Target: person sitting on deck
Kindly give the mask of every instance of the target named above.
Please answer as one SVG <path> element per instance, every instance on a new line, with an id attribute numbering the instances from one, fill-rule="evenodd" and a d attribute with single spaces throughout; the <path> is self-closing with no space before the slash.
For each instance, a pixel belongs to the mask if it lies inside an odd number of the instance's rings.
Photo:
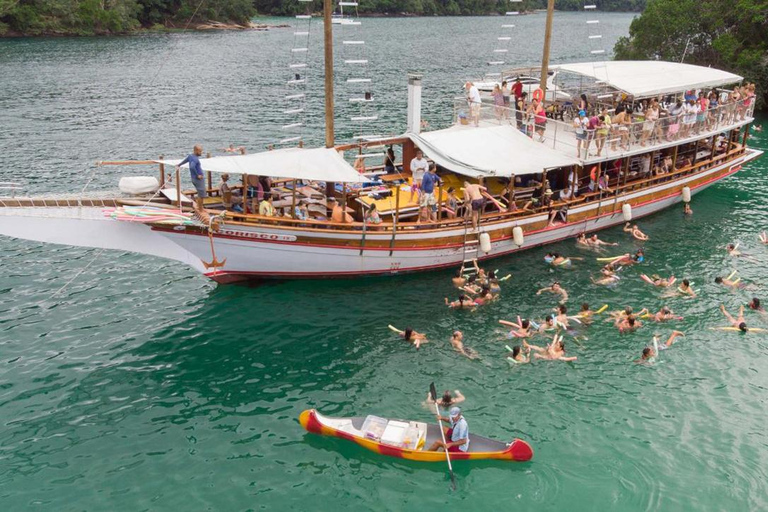
<path id="1" fill-rule="evenodd" d="M 294 209 L 294 217 L 299 220 L 306 220 L 309 218 L 309 214 L 308 209 L 306 204 L 302 203 L 296 205 Z"/>
<path id="2" fill-rule="evenodd" d="M 193 149 L 193 153 L 189 155 L 176 166 L 176 170 L 179 171 L 181 166 L 185 164 L 189 165 L 190 176 L 197 193 L 195 202 L 198 210 L 203 210 L 204 206 L 204 200 L 207 196 L 207 190 L 202 168 L 199 157 L 203 155 L 203 147 L 200 145 L 195 145 Z"/>
<path id="3" fill-rule="evenodd" d="M 218 189 L 223 205 L 225 209 L 234 211 L 240 213 L 244 212 L 240 204 L 241 201 L 239 197 L 234 197 L 239 195 L 237 190 L 233 191 L 228 183 L 229 175 L 225 173 L 221 175 L 221 182 L 218 187 Z"/>
<path id="4" fill-rule="evenodd" d="M 332 210 L 331 218 L 332 222 L 341 223 L 350 223 L 354 221 L 354 220 L 349 214 L 345 212 L 343 208 L 335 198 L 332 197 L 328 200 L 330 209 Z"/>
<path id="5" fill-rule="evenodd" d="M 259 205 L 259 215 L 269 217 L 273 217 L 277 216 L 276 211 L 273 205 L 273 198 L 272 194 L 265 194 L 264 198 Z"/>
<path id="6" fill-rule="evenodd" d="M 450 428 L 444 428 L 446 443 L 441 440 L 437 440 L 429 447 L 429 451 L 435 451 L 442 448 L 451 453 L 462 452 L 468 452 L 470 443 L 468 425 L 461 412 L 460 408 L 455 406 L 450 409 L 448 418 L 437 415 L 438 421 L 445 422 L 450 424 Z"/>
<path id="7" fill-rule="evenodd" d="M 377 209 L 376 204 L 371 204 L 365 214 L 364 218 L 366 223 L 371 224 L 380 224 L 382 221 L 378 213 Z"/>
<path id="8" fill-rule="evenodd" d="M 449 219 L 453 219 L 457 217 L 458 211 L 458 199 L 456 196 L 454 187 L 449 187 L 447 191 L 447 198 L 446 202 L 447 212 L 447 216 Z"/>
<path id="9" fill-rule="evenodd" d="M 385 154 L 384 163 L 384 171 L 387 173 L 393 173 L 396 171 L 395 158 L 395 154 L 392 146 L 389 146 Z"/>

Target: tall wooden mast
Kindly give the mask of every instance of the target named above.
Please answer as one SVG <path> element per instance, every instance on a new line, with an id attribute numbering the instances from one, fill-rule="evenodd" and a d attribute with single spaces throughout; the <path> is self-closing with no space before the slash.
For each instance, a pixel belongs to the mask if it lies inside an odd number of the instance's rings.
<path id="1" fill-rule="evenodd" d="M 334 104 L 333 81 L 333 52 L 332 29 L 332 13 L 333 9 L 332 0 L 324 0 L 324 50 L 325 72 L 325 122 L 326 126 L 325 133 L 325 143 L 327 148 L 333 148 L 335 143 L 334 130 Z"/>
<path id="2" fill-rule="evenodd" d="M 541 99 L 546 99 L 546 92 L 548 73 L 549 59 L 553 17 L 555 0 L 548 0 L 544 47 L 543 52 L 541 70 L 541 81 L 540 86 L 544 94 Z"/>

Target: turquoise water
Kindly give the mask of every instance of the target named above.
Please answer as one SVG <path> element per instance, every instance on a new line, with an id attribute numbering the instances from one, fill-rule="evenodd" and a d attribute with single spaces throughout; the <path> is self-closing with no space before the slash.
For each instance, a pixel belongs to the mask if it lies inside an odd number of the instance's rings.
<path id="1" fill-rule="evenodd" d="M 692 219 L 675 208 L 639 222 L 650 237 L 643 266 L 625 270 L 619 287 L 608 289 L 588 284 L 596 255 L 563 241 L 553 249 L 586 259 L 571 270 L 549 271 L 539 250 L 495 262 L 491 267 L 512 273 L 499 302 L 475 312 L 446 310 L 441 301 L 452 292 L 449 272 L 351 281 L 278 283 L 218 287 L 177 263 L 128 254 L 91 251 L 0 239 L 0 411 L 0 502 L 5 510 L 70 510 L 425 509 L 443 505 L 486 511 L 506 504 L 521 510 L 762 510 L 768 507 L 764 421 L 768 335 L 712 331 L 725 323 L 717 308 L 722 302 L 732 311 L 754 294 L 766 300 L 764 278 L 768 255 L 757 239 L 768 212 L 767 159 L 694 197 Z M 272 85 L 285 69 L 279 43 L 289 38 L 284 31 L 103 38 L 1 41 L 0 103 L 7 118 L 0 131 L 5 160 L 1 180 L 24 179 L 32 191 L 78 190 L 92 160 L 171 153 L 194 139 L 214 147 L 226 143 L 267 144 L 276 133 Z M 385 458 L 343 441 L 306 434 L 296 420 L 302 410 L 313 406 L 330 415 L 378 415 L 431 421 L 432 415 L 420 405 L 432 380 L 440 389 L 459 388 L 467 397 L 464 410 L 472 432 L 503 440 L 521 437 L 536 451 L 531 463 L 456 463 L 458 490 L 451 492 L 444 466 Z M 403 126 L 404 70 L 424 65 L 427 97 L 451 97 L 458 78 L 480 71 L 494 18 L 365 20 L 383 46 L 376 49 L 382 96 L 393 95 L 382 110 Z M 664 302 L 686 318 L 674 324 L 648 325 L 624 336 L 600 320 L 583 332 L 582 347 L 567 338 L 567 349 L 579 361 L 510 367 L 503 357 L 507 341 L 496 320 L 520 315 L 540 318 L 556 305 L 552 297 L 533 294 L 557 278 L 571 294 L 570 308 L 581 304 L 659 308 Z M 701 295 L 697 300 L 665 299 L 636 276 L 642 272 L 690 278 Z M 575 14 L 558 17 L 558 58 L 584 58 L 584 52 L 574 54 L 584 17 Z M 656 331 L 666 337 L 673 327 L 687 333 L 651 367 L 632 364 Z M 412 326 L 432 339 L 417 352 L 391 334 L 386 325 Z M 482 359 L 469 361 L 453 352 L 447 339 L 457 327 Z M 754 289 L 731 292 L 717 287 L 712 280 L 735 269 Z M 618 228 L 601 233 L 601 238 L 622 243 L 607 255 L 637 248 Z M 425 115 L 440 119 L 451 102 L 429 99 Z M 603 16 L 618 35 L 627 31 L 630 15 Z M 729 259 L 722 247 L 736 240 L 752 259 Z M 120 170 L 106 169 L 95 175 L 94 188 L 111 185 Z M 155 85 L 143 90 L 165 51 L 170 57 Z M 531 39 L 524 58 L 536 60 L 538 43 Z M 533 32 L 540 20 L 532 16 L 518 19 Z M 755 136 L 752 144 L 768 150 L 768 135 Z M 191 80 L 185 68 L 193 61 L 200 80 Z M 758 327 L 762 320 L 750 312 L 747 321 Z"/>

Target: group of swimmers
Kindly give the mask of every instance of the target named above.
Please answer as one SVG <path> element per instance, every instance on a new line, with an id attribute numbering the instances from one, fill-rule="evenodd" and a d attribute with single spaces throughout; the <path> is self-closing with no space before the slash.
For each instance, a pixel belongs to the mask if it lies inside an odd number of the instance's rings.
<path id="1" fill-rule="evenodd" d="M 590 325 L 594 317 L 608 309 L 607 305 L 593 312 L 588 303 L 583 303 L 578 313 L 569 316 L 566 304 L 570 295 L 558 281 L 538 290 L 535 295 L 552 294 L 558 298 L 558 305 L 539 322 L 518 316 L 516 322 L 499 320 L 500 324 L 510 327 L 508 337 L 522 340 L 521 345 L 507 346 L 506 359 L 515 364 L 528 363 L 535 359 L 570 361 L 578 360 L 575 356 L 566 356 L 564 335 L 569 333 L 580 346 L 579 337 L 573 333 L 573 324 Z M 452 309 L 473 308 L 487 304 L 499 298 L 501 290 L 500 282 L 510 277 L 498 278 L 497 271 L 485 272 L 474 259 L 471 275 L 465 276 L 463 268 L 458 271 L 451 281 L 461 293 L 455 302 L 445 298 L 445 304 Z M 607 312 L 606 317 L 620 333 L 632 332 L 644 326 L 643 320 L 658 323 L 683 320 L 669 307 L 665 305 L 654 312 L 644 307 L 636 314 L 630 306 L 618 311 Z M 633 254 L 629 253 L 610 258 L 597 258 L 607 262 L 600 270 L 600 277 L 591 279 L 594 284 L 607 285 L 617 283 L 620 278 L 617 274 L 622 269 L 645 261 L 644 249 L 639 249 Z M 674 275 L 666 276 L 640 274 L 640 278 L 649 284 L 669 291 L 662 298 L 677 296 L 696 298 L 697 294 L 688 278 L 678 281 Z M 745 307 L 759 313 L 768 321 L 768 314 L 762 307 L 758 298 L 753 298 L 748 304 L 740 308 L 737 316 L 731 315 L 722 304 L 720 309 L 730 325 L 714 329 L 739 331 L 745 333 L 750 331 L 759 332 L 765 330 L 748 327 L 744 316 Z M 665 342 L 660 343 L 658 334 L 653 336 L 652 345 L 645 347 L 640 358 L 636 362 L 652 362 L 658 355 L 659 351 L 670 347 L 678 337 L 685 335 L 682 331 L 674 330 Z M 451 336 L 450 342 L 453 350 L 470 359 L 479 358 L 476 351 L 464 345 L 464 336 L 461 330 L 455 330 Z M 605 246 L 617 246 L 618 243 L 601 241 L 596 234 L 589 236 L 583 232 L 576 239 L 577 247 L 599 249 Z M 548 252 L 543 259 L 549 266 L 570 268 L 573 260 L 584 260 L 580 258 L 564 256 L 556 252 Z M 405 340 L 414 344 L 417 348 L 427 341 L 425 335 L 408 328 L 404 331 L 398 331 Z M 745 288 L 735 270 L 727 277 L 716 277 L 714 282 L 731 288 Z M 645 241 L 649 239 L 637 226 L 627 223 L 623 229 L 636 240 Z M 538 335 L 552 338 L 544 347 L 529 343 L 529 339 Z M 745 257 L 736 244 L 728 244 L 726 250 L 729 255 L 735 257 Z M 768 235 L 764 231 L 760 236 L 761 243 L 768 244 Z"/>

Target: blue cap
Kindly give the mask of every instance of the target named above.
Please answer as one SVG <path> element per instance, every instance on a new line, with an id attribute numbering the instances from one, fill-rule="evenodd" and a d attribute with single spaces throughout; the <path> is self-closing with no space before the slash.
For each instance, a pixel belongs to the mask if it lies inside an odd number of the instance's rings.
<path id="1" fill-rule="evenodd" d="M 461 411 L 459 407 L 454 406 L 454 407 L 451 408 L 449 412 L 450 416 L 453 417 L 457 416 L 461 414 Z"/>
<path id="2" fill-rule="evenodd" d="M 580 116 L 586 116 L 586 112 L 584 110 L 580 110 L 579 113 Z"/>

